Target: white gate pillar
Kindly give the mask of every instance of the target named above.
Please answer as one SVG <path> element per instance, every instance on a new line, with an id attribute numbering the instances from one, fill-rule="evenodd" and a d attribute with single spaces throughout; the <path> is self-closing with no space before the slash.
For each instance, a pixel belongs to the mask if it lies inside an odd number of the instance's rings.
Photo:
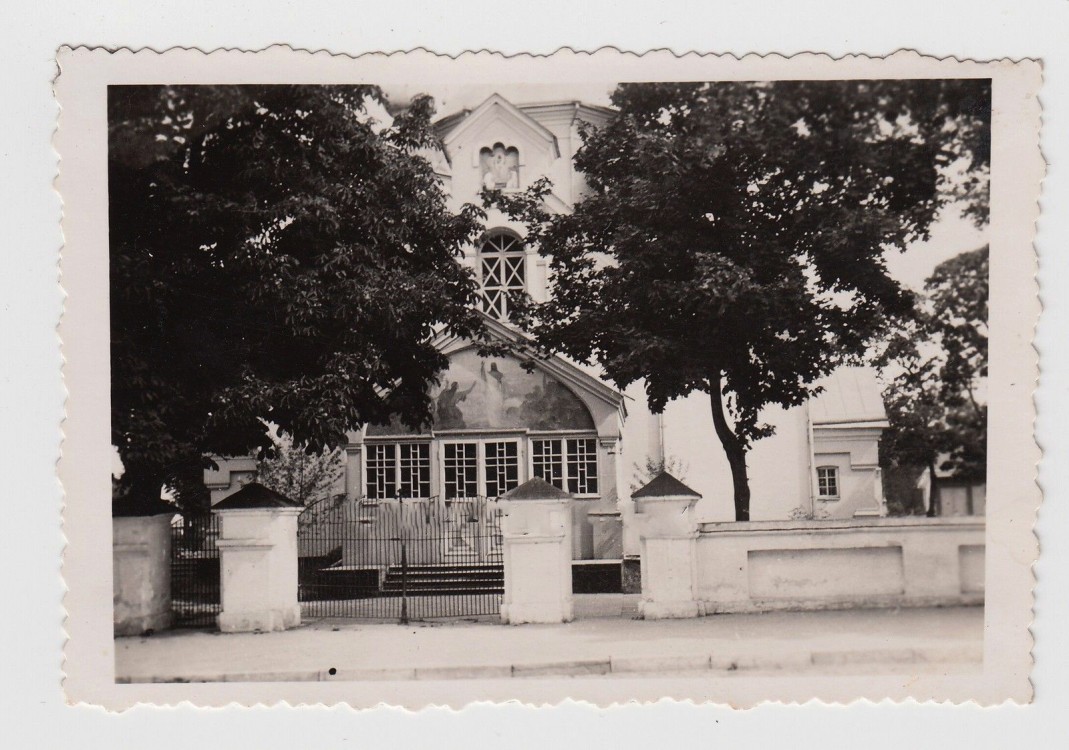
<path id="1" fill-rule="evenodd" d="M 220 517 L 220 534 L 217 544 L 220 554 L 221 596 L 222 610 L 217 619 L 220 631 L 227 632 L 278 631 L 299 625 L 297 523 L 302 508 L 283 496 L 257 483 L 250 483 L 212 508 Z"/>
<path id="2" fill-rule="evenodd" d="M 640 538 L 641 560 L 641 597 L 638 610 L 644 619 L 659 619 L 696 617 L 703 613 L 696 595 L 697 572 L 696 545 L 698 526 L 693 509 L 701 496 L 668 473 L 662 473 L 632 495 L 636 506 L 635 520 Z"/>
<path id="3" fill-rule="evenodd" d="M 500 617 L 505 624 L 569 622 L 573 619 L 571 568 L 572 554 L 572 499 L 570 495 L 539 478 L 534 478 L 507 493 L 500 499 L 504 512 L 502 523 L 505 590 Z"/>

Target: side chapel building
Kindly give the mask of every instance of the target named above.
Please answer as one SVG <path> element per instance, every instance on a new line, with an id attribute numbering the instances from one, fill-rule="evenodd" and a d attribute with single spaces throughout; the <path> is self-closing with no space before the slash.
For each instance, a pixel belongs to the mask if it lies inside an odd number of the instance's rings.
<path id="1" fill-rule="evenodd" d="M 574 560 L 619 560 L 639 554 L 638 536 L 631 529 L 632 491 L 648 480 L 646 461 L 669 462 L 671 471 L 702 496 L 696 510 L 703 521 L 734 521 L 730 470 L 713 428 L 708 396 L 699 393 L 671 403 L 662 415 L 651 414 L 640 382 L 622 393 L 592 370 L 559 357 L 535 362 L 534 372 L 527 372 L 516 359 L 501 357 L 480 358 L 470 341 L 442 335 L 436 343 L 451 362 L 431 394 L 435 412 L 434 425 L 419 435 L 397 426 L 371 426 L 352 433 L 345 453 L 344 492 L 349 499 L 438 498 L 497 497 L 533 477 L 540 477 L 575 496 L 572 539 Z M 824 381 L 825 391 L 800 408 L 769 410 L 764 419 L 776 427 L 776 435 L 756 443 L 748 455 L 752 521 L 869 516 L 884 514 L 877 441 L 888 424 L 874 372 L 863 368 L 843 368 Z M 544 175 L 554 186 L 546 202 L 551 211 L 566 212 L 582 196 L 587 184 L 572 162 L 581 144 L 577 123 L 605 124 L 613 111 L 575 101 L 515 104 L 495 94 L 475 108 L 446 116 L 435 125 L 444 148 L 426 155 L 442 181 L 454 209 L 477 200 L 483 187 L 520 191 Z M 522 335 L 508 324 L 508 293 L 519 289 L 541 302 L 551 293 L 546 260 L 524 242 L 523 227 L 497 211 L 489 211 L 486 234 L 464 257 L 481 284 L 489 328 L 502 338 L 519 339 Z M 256 463 L 248 459 L 229 459 L 204 475 L 214 504 L 252 477 Z"/>

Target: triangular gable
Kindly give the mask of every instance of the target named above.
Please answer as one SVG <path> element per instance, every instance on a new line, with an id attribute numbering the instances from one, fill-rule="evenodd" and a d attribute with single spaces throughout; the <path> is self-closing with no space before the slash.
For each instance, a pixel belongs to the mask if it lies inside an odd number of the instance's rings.
<path id="1" fill-rule="evenodd" d="M 442 141 L 448 150 L 450 146 L 487 116 L 501 115 L 507 118 L 516 126 L 527 131 L 537 138 L 550 144 L 554 158 L 560 158 L 560 150 L 556 136 L 544 126 L 518 108 L 496 92 L 473 110 L 453 127 L 441 135 Z"/>

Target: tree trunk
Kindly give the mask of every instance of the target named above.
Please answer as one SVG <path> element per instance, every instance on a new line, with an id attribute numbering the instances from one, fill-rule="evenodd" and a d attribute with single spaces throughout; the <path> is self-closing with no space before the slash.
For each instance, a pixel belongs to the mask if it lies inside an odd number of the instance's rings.
<path id="1" fill-rule="evenodd" d="M 711 407 L 715 431 L 724 449 L 732 474 L 735 521 L 748 521 L 750 516 L 750 490 L 748 484 L 746 461 L 746 448 L 727 423 L 723 401 L 721 382 L 721 374 L 718 372 L 709 378 Z"/>
<path id="2" fill-rule="evenodd" d="M 927 517 L 935 517 L 940 515 L 940 494 L 934 461 L 929 461 L 928 468 L 930 480 L 929 499 L 929 505 L 927 513 Z"/>

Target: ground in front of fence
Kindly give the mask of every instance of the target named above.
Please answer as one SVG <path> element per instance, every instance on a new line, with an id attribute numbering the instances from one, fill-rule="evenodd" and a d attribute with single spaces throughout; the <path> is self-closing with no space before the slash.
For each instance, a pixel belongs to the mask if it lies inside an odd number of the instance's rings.
<path id="1" fill-rule="evenodd" d="M 442 596 L 410 596 L 407 600 L 407 617 L 411 620 L 422 620 L 452 618 L 495 618 L 499 616 L 501 596 L 459 597 L 450 595 Z M 303 620 L 323 619 L 352 619 L 398 621 L 402 615 L 402 597 L 379 597 L 359 599 L 304 601 L 300 603 Z"/>

